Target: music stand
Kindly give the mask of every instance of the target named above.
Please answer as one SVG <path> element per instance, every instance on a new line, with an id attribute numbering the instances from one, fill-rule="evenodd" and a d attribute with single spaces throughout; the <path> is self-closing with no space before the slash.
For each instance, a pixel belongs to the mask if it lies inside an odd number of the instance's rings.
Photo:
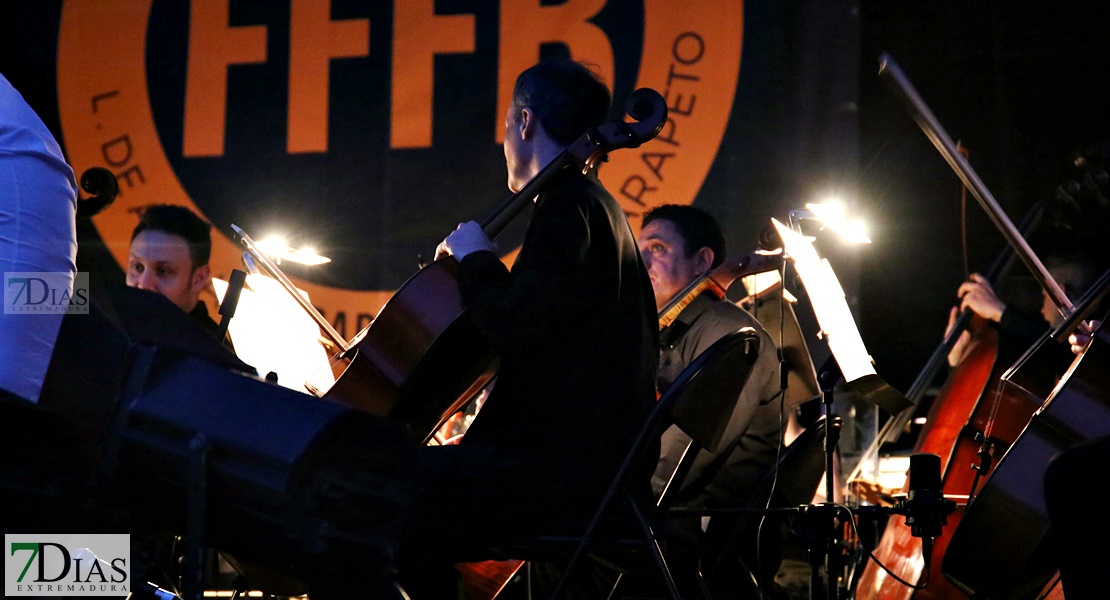
<path id="1" fill-rule="evenodd" d="M 796 314 L 794 305 L 798 300 L 783 288 L 783 278 L 778 270 L 742 279 L 742 285 L 733 285 L 728 291 L 731 297 L 733 290 L 743 288 L 747 296 L 735 302 L 752 314 L 763 327 L 781 353 L 781 359 L 785 362 L 780 388 L 784 390 L 785 409 L 792 409 L 804 403 L 819 397 L 820 391 L 816 373 L 806 341 Z M 767 277 L 768 283 L 762 286 L 759 277 Z"/>
<path id="2" fill-rule="evenodd" d="M 256 367 L 260 374 L 277 373 L 277 384 L 301 392 L 305 391 L 304 382 L 313 377 L 330 376 L 329 357 L 320 341 L 320 328 L 275 279 L 260 274 L 246 276 L 247 286 L 242 292 L 237 315 L 229 324 L 236 352 L 244 361 Z M 222 303 L 229 284 L 219 279 L 213 279 L 216 296 Z"/>
<path id="3" fill-rule="evenodd" d="M 912 406 L 904 396 L 886 383 L 877 375 L 846 301 L 844 292 L 827 260 L 821 259 L 808 238 L 772 218 L 773 225 L 782 239 L 785 255 L 793 261 L 798 275 L 809 298 L 824 338 L 832 354 L 818 375 L 826 423 L 831 423 L 833 418 L 833 390 L 837 381 L 842 377 L 849 388 L 890 414 L 896 414 Z M 833 461 L 836 443 L 832 435 L 832 428 L 827 427 L 825 454 L 825 492 L 826 502 L 807 511 L 815 514 L 814 522 L 828 531 L 825 552 L 828 589 L 826 598 L 831 600 L 837 597 L 837 584 L 834 576 L 835 520 L 840 508 L 834 504 L 834 478 Z M 814 583 L 817 581 L 817 560 L 812 558 Z M 814 585 L 813 596 L 817 589 Z"/>

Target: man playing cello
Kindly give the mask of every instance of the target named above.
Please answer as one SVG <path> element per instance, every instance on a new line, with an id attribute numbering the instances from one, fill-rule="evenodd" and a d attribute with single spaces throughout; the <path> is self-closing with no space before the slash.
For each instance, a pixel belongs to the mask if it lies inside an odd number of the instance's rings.
<path id="1" fill-rule="evenodd" d="M 460 445 L 423 448 L 421 479 L 430 490 L 416 509 L 412 531 L 400 550 L 398 564 L 402 584 L 414 599 L 451 597 L 455 593 L 454 562 L 483 559 L 482 547 L 545 528 L 547 522 L 589 516 L 654 401 L 657 329 L 653 292 L 634 237 L 621 208 L 592 173 L 586 176 L 567 168 L 538 195 L 523 245 L 511 270 L 505 267 L 477 222 L 463 223 L 441 243 L 439 251 L 460 261 L 460 292 L 469 314 L 501 358 L 497 383 Z M 519 75 L 507 116 L 504 147 L 510 190 L 518 191 L 569 144 L 607 119 L 610 92 L 589 70 L 574 62 L 564 60 L 539 63 Z M 652 473 L 641 474 L 646 495 Z M 454 532 L 452 539 L 443 540 L 445 530 Z"/>

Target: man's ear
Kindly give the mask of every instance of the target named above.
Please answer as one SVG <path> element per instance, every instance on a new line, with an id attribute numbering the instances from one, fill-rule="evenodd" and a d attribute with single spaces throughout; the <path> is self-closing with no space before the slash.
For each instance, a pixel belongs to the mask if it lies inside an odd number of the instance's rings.
<path id="1" fill-rule="evenodd" d="M 195 269 L 191 277 L 191 289 L 194 294 L 198 294 L 210 283 L 211 275 L 210 266 L 206 264 Z"/>
<path id="2" fill-rule="evenodd" d="M 529 140 L 534 134 L 537 121 L 535 116 L 529 108 L 526 107 L 521 109 L 518 127 L 518 131 L 521 140 Z"/>
<path id="3" fill-rule="evenodd" d="M 703 274 L 711 270 L 715 257 L 714 251 L 708 247 L 702 247 L 695 253 L 695 265 L 698 275 Z"/>

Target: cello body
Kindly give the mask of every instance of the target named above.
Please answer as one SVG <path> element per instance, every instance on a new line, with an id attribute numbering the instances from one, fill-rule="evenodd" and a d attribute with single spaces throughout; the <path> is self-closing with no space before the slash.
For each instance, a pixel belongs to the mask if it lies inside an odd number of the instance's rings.
<path id="1" fill-rule="evenodd" d="M 406 424 L 426 442 L 449 415 L 455 412 L 489 382 L 496 370 L 496 358 L 491 347 L 464 311 L 458 287 L 458 262 L 450 256 L 437 260 L 408 279 L 381 309 L 374 322 L 353 341 L 346 369 L 323 397 L 376 414 L 393 418 Z"/>
<path id="2" fill-rule="evenodd" d="M 1015 393 L 1000 384 L 1002 366 L 998 358 L 998 334 L 992 328 L 981 327 L 962 362 L 951 373 L 931 406 L 927 421 L 913 451 L 936 454 L 941 458 L 942 490 L 946 497 L 965 497 L 972 493 L 978 472 L 971 467 L 979 462 L 980 436 L 984 435 L 993 416 L 989 439 L 996 448 L 1005 449 L 1016 440 L 1041 402 L 1034 397 Z M 953 534 L 963 519 L 963 506 L 959 506 L 934 542 L 929 561 L 931 571 L 927 586 L 918 590 L 904 586 L 872 562 L 865 566 L 856 588 L 858 599 L 909 600 L 965 599 L 967 595 L 940 575 L 940 568 Z M 925 560 L 922 555 L 920 538 L 914 538 L 904 520 L 893 516 L 888 521 L 873 555 L 901 578 L 917 585 L 923 583 Z"/>
<path id="3" fill-rule="evenodd" d="M 1044 478 L 1049 462 L 1059 453 L 1083 442 L 1110 435 L 1110 344 L 1104 333 L 1096 336 L 1090 347 L 1075 360 L 1002 460 L 968 508 L 960 528 L 956 531 L 942 568 L 944 574 L 969 595 L 997 598 L 1035 598 L 1055 576 L 1058 566 L 1046 536 L 1049 524 L 1044 491 Z"/>

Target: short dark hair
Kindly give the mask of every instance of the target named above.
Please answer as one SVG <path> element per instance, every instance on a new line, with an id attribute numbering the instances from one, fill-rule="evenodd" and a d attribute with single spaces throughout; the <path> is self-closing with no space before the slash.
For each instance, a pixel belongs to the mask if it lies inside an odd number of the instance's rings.
<path id="1" fill-rule="evenodd" d="M 193 270 L 209 263 L 211 252 L 211 225 L 185 206 L 163 204 L 150 206 L 145 209 L 131 237 L 132 242 L 142 232 L 148 230 L 159 231 L 179 236 L 185 239 L 188 245 Z"/>
<path id="2" fill-rule="evenodd" d="M 691 257 L 703 247 L 707 247 L 713 251 L 715 257 L 711 268 L 716 268 L 724 261 L 727 251 L 726 242 L 718 222 L 707 212 L 694 206 L 669 204 L 659 206 L 644 214 L 642 226 L 646 227 L 651 222 L 657 220 L 665 220 L 673 223 L 684 241 L 684 250 L 687 257 Z"/>
<path id="3" fill-rule="evenodd" d="M 549 136 L 559 144 L 568 145 L 583 135 L 590 127 L 599 126 L 607 121 L 611 100 L 609 90 L 594 73 L 581 64 L 568 59 L 545 60 L 522 72 L 516 80 L 513 95 L 513 120 L 517 119 L 522 108 L 527 107 L 533 111 Z"/>

